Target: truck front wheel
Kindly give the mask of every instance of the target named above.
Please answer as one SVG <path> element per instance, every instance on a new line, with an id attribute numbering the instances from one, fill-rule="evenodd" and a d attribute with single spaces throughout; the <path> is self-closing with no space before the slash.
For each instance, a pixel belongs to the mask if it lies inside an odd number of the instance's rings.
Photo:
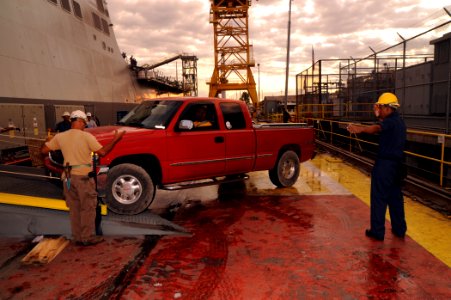
<path id="1" fill-rule="evenodd" d="M 130 215 L 141 213 L 150 205 L 154 198 L 156 189 L 151 177 L 149 175 L 144 169 L 139 166 L 132 164 L 125 163 L 112 167 L 107 175 L 106 198 L 107 206 L 112 211 L 119 214 Z"/>
<path id="2" fill-rule="evenodd" d="M 299 176 L 300 170 L 300 163 L 297 154 L 293 151 L 290 150 L 285 152 L 280 156 L 275 165 L 273 169 L 269 170 L 269 176 L 272 183 L 278 187 L 289 187 L 295 184 Z"/>

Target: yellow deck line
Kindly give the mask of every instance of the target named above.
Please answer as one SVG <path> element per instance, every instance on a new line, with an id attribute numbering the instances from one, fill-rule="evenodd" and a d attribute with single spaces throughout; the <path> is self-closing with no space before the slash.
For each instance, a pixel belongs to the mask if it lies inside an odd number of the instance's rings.
<path id="1" fill-rule="evenodd" d="M 448 266 L 451 267 L 451 220 L 438 212 L 408 197 L 404 196 L 407 227 L 407 235 Z M 331 160 L 329 155 L 325 154 L 320 154 L 312 162 L 322 170 L 328 170 L 324 173 L 329 173 L 342 185 L 369 206 L 370 204 L 370 185 L 371 181 L 370 176 L 358 170 L 357 168 L 347 164 Z M 368 209 L 368 226 L 369 224 L 370 212 Z M 389 221 L 388 211 L 386 217 Z"/>
<path id="2" fill-rule="evenodd" d="M 36 207 L 56 210 L 67 211 L 69 210 L 64 200 L 58 199 L 29 196 L 13 194 L 4 193 L 0 193 L 0 204 L 5 204 L 21 206 Z M 107 215 L 107 206 L 103 204 L 101 206 L 101 215 Z"/>

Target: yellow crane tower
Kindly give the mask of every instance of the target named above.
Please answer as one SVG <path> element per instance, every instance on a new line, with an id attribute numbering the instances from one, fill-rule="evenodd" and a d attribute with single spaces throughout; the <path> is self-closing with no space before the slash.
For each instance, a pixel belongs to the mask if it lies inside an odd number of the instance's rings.
<path id="1" fill-rule="evenodd" d="M 216 97 L 219 93 L 229 90 L 247 90 L 253 104 L 256 109 L 258 105 L 258 98 L 256 90 L 256 85 L 251 68 L 255 66 L 255 61 L 253 57 L 252 45 L 249 44 L 248 17 L 248 10 L 251 5 L 251 0 L 210 0 L 211 4 L 210 17 L 210 23 L 213 23 L 214 33 L 215 67 L 210 82 L 209 97 Z"/>

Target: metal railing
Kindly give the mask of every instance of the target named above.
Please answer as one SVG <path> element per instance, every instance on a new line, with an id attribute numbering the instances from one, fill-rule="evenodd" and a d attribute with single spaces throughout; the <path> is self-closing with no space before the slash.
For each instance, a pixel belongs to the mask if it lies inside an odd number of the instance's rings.
<path id="1" fill-rule="evenodd" d="M 291 113 L 291 122 L 304 122 L 313 126 L 316 131 L 317 138 L 321 139 L 330 144 L 340 144 L 339 146 L 351 152 L 369 152 L 368 148 L 373 148 L 373 153 L 367 153 L 375 157 L 378 145 L 375 139 L 367 135 L 357 135 L 348 133 L 346 130 L 348 124 L 354 122 L 375 122 L 373 109 L 374 103 L 335 103 L 333 104 L 302 104 L 297 106 L 297 111 Z M 451 135 L 445 133 L 411 129 L 407 129 L 408 140 L 405 152 L 409 169 L 429 178 L 437 178 L 433 182 L 443 187 L 451 182 L 448 169 L 451 167 Z M 283 117 L 282 113 L 268 115 L 268 120 L 272 122 L 283 122 Z M 366 145 L 371 147 L 364 147 Z"/>
<path id="2" fill-rule="evenodd" d="M 338 104 L 299 104 L 297 107 L 297 111 L 290 113 L 292 122 L 298 122 L 303 119 L 309 118 L 330 119 L 343 119 L 365 121 L 374 120 L 374 116 L 373 109 L 374 103 L 342 103 Z M 276 122 L 282 122 L 283 118 L 282 113 L 277 113 L 268 115 L 269 120 Z"/>
<path id="3" fill-rule="evenodd" d="M 415 145 L 412 147 L 406 147 L 405 153 L 408 168 L 413 172 L 424 175 L 429 180 L 443 188 L 451 182 L 451 178 L 444 172 L 451 167 L 450 151 L 451 147 L 447 147 L 451 142 L 451 135 L 431 132 L 407 129 L 408 141 L 415 143 L 419 141 L 426 142 L 423 146 Z M 327 120 L 319 118 L 305 118 L 300 120 L 312 125 L 315 129 L 317 138 L 333 145 L 337 145 L 342 148 L 346 149 L 350 152 L 365 152 L 371 156 L 375 156 L 378 143 L 371 139 L 369 135 L 359 135 L 348 133 L 346 130 L 347 125 L 351 123 L 346 121 Z M 435 140 L 436 144 L 430 144 Z M 430 154 L 434 151 L 435 155 Z"/>
<path id="4" fill-rule="evenodd" d="M 451 97 L 450 93 L 451 83 L 451 65 L 447 55 L 449 51 L 448 42 L 451 25 L 451 12 L 444 7 L 442 12 L 433 17 L 435 26 L 409 38 L 405 38 L 397 33 L 400 39 L 397 43 L 376 51 L 369 45 L 370 52 L 362 58 L 353 57 L 329 58 L 313 61 L 311 66 L 296 75 L 296 105 L 303 105 L 302 110 L 298 111 L 299 117 L 334 118 L 338 115 L 348 120 L 364 116 L 366 110 L 371 111 L 371 107 L 365 107 L 363 102 L 376 102 L 379 96 L 384 92 L 391 92 L 397 95 L 402 108 L 401 114 L 414 122 L 415 117 L 431 117 L 428 123 L 422 122 L 424 128 L 442 129 L 448 135 L 451 131 Z M 367 117 L 371 118 L 372 114 L 368 112 Z M 350 103 L 351 107 L 347 107 L 345 103 Z"/>
<path id="5" fill-rule="evenodd" d="M 304 104 L 298 105 L 297 118 L 319 118 L 324 119 L 343 118 L 355 120 L 374 120 L 374 116 L 373 109 L 374 103 L 339 103 L 335 104 L 334 103 L 330 104 Z"/>

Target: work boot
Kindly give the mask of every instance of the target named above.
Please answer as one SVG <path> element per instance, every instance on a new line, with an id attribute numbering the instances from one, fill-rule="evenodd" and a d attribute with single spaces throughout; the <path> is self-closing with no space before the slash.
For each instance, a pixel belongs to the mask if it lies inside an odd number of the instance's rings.
<path id="1" fill-rule="evenodd" d="M 405 233 L 401 234 L 396 233 L 392 228 L 392 234 L 401 239 L 404 239 L 405 237 Z"/>
<path id="2" fill-rule="evenodd" d="M 384 237 L 381 237 L 374 234 L 370 229 L 366 229 L 365 234 L 368 237 L 374 239 L 378 241 L 384 241 Z"/>

